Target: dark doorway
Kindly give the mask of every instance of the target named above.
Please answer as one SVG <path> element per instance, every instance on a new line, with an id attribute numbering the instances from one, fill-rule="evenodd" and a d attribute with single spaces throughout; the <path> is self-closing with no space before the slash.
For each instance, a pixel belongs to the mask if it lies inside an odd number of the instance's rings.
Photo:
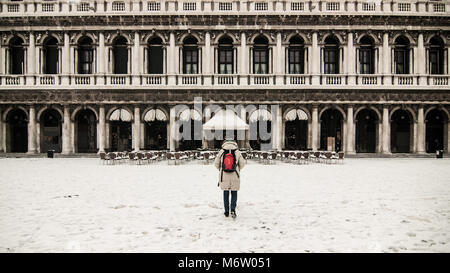
<path id="1" fill-rule="evenodd" d="M 9 47 L 10 53 L 10 73 L 13 74 L 23 74 L 25 69 L 24 68 L 25 53 L 23 44 L 24 44 L 23 40 L 18 37 L 16 37 L 11 40 Z"/>
<path id="2" fill-rule="evenodd" d="M 443 111 L 437 109 L 433 109 L 427 114 L 426 119 L 426 152 L 430 153 L 434 153 L 438 150 L 444 150 L 444 132 L 445 124 L 447 120 Z"/>
<path id="3" fill-rule="evenodd" d="M 391 149 L 392 153 L 409 153 L 410 151 L 411 122 L 410 114 L 405 110 L 398 110 L 392 115 L 391 122 Z"/>
<path id="4" fill-rule="evenodd" d="M 343 117 L 340 111 L 336 109 L 326 109 L 321 116 L 320 147 L 321 150 L 327 150 L 328 137 L 334 137 L 335 141 L 335 151 L 342 151 L 342 138 L 343 140 L 342 131 L 342 125 Z"/>
<path id="5" fill-rule="evenodd" d="M 376 113 L 372 110 L 367 109 L 363 109 L 359 111 L 356 117 L 356 152 L 361 153 L 375 153 L 376 151 L 377 128 L 378 120 Z"/>
<path id="6" fill-rule="evenodd" d="M 114 151 L 131 151 L 132 149 L 132 129 L 131 122 L 119 121 L 110 121 L 110 128 L 111 150 Z"/>
<path id="7" fill-rule="evenodd" d="M 163 121 L 153 121 L 151 122 L 146 122 L 145 125 L 145 148 L 148 150 L 163 150 L 167 149 L 167 122 Z"/>
<path id="8" fill-rule="evenodd" d="M 151 74 L 163 74 L 163 56 L 164 58 L 162 42 L 161 38 L 157 37 L 155 37 L 149 41 L 148 48 L 148 73 Z"/>
<path id="9" fill-rule="evenodd" d="M 123 37 L 121 36 L 117 38 L 116 39 L 113 46 L 114 65 L 113 70 L 114 75 L 115 74 L 127 74 L 128 72 L 128 51 L 127 40 Z"/>
<path id="10" fill-rule="evenodd" d="M 49 37 L 44 44 L 44 64 L 43 71 L 44 69 L 44 74 L 57 74 L 58 72 L 58 41 L 53 37 Z"/>
<path id="11" fill-rule="evenodd" d="M 285 148 L 289 150 L 307 150 L 307 132 L 308 120 L 301 120 L 297 119 L 292 121 L 286 121 L 285 126 Z"/>
<path id="12" fill-rule="evenodd" d="M 59 153 L 61 152 L 62 134 L 62 125 L 61 127 L 62 118 L 59 112 L 54 109 L 50 109 L 43 113 L 41 120 L 41 152 L 46 152 L 49 150 L 54 150 Z"/>
<path id="13" fill-rule="evenodd" d="M 258 120 L 253 122 L 251 121 L 249 125 L 249 136 L 250 140 L 249 141 L 250 147 L 254 150 L 261 150 L 263 146 L 268 147 L 268 145 L 270 145 L 272 138 L 272 134 L 271 121 L 269 120 Z M 264 130 L 262 132 L 266 131 L 265 134 L 269 135 L 267 136 L 261 135 L 261 134 L 260 130 Z M 260 127 L 262 127 L 262 126 L 266 127 L 265 129 Z"/>
<path id="14" fill-rule="evenodd" d="M 96 142 L 97 144 L 96 131 L 96 119 L 95 115 L 92 110 L 86 109 L 87 110 L 82 110 L 78 112 L 76 119 L 77 123 L 77 152 L 82 153 L 92 153 L 97 152 L 97 148 Z"/>
<path id="15" fill-rule="evenodd" d="M 9 126 L 9 147 L 11 147 L 10 152 L 16 153 L 22 153 L 27 152 L 28 148 L 28 132 L 27 127 L 28 125 L 26 113 L 22 110 L 16 109 L 9 112 L 7 116 L 6 121 Z"/>
<path id="16" fill-rule="evenodd" d="M 183 121 L 183 125 L 180 128 L 180 134 L 183 134 L 184 131 L 187 126 L 190 126 L 190 139 L 186 139 L 184 138 L 180 140 L 180 143 L 179 148 L 181 151 L 186 150 L 194 150 L 202 148 L 202 121 L 198 120 L 194 120 L 190 119 L 189 121 Z M 195 128 L 200 128 L 196 131 Z"/>

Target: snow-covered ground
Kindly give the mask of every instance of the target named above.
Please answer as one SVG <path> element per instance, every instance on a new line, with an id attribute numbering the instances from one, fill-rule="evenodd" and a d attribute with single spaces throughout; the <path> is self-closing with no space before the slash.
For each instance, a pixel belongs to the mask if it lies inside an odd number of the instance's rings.
<path id="1" fill-rule="evenodd" d="M 450 252 L 450 159 L 347 159 L 343 165 L 310 164 L 300 165 L 281 163 L 274 165 L 262 165 L 251 161 L 242 172 L 241 190 L 238 194 L 237 220 L 223 217 L 222 193 L 217 186 L 217 173 L 212 165 L 203 165 L 194 162 L 175 166 L 162 162 L 146 166 L 122 165 L 109 166 L 101 164 L 98 159 L 81 158 L 75 159 L 64 158 L 54 159 L 39 158 L 2 159 L 0 163 L 0 252 L 282 252 Z"/>

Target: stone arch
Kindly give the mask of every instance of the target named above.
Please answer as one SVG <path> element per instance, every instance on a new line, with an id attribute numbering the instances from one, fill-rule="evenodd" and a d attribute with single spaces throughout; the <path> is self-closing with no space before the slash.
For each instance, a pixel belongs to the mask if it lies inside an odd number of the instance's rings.
<path id="1" fill-rule="evenodd" d="M 389 119 L 392 120 L 392 117 L 395 112 L 400 109 L 401 110 L 405 110 L 408 114 L 409 112 L 410 117 L 412 122 L 417 122 L 417 117 L 413 109 L 409 107 L 407 107 L 397 106 L 392 109 L 389 114 Z"/>
<path id="2" fill-rule="evenodd" d="M 444 113 L 445 113 L 447 120 L 450 121 L 450 114 L 448 110 L 446 108 L 442 107 L 434 106 L 432 106 L 428 108 L 424 111 L 424 118 L 426 119 L 427 114 L 432 110 L 434 110 L 434 109 L 442 111 Z"/>
<path id="3" fill-rule="evenodd" d="M 213 40 L 213 44 L 219 45 L 217 44 L 219 44 L 219 40 L 226 36 L 230 37 L 233 41 L 233 45 L 234 45 L 239 43 L 235 36 L 231 33 L 227 32 L 222 32 L 224 33 L 221 33 L 215 37 L 214 42 Z"/>
<path id="4" fill-rule="evenodd" d="M 6 122 L 6 119 L 9 113 L 10 112 L 17 109 L 21 109 L 24 113 L 25 112 L 27 122 L 29 119 L 29 113 L 27 109 L 25 107 L 21 106 L 11 106 L 7 108 L 3 111 L 2 120 L 4 122 Z"/>
<path id="5" fill-rule="evenodd" d="M 311 42 L 306 35 L 302 32 L 294 32 L 289 34 L 285 37 L 285 38 L 283 42 L 285 44 L 289 44 L 291 38 L 298 36 L 302 38 L 304 42 L 305 45 L 310 44 Z"/>
<path id="6" fill-rule="evenodd" d="M 355 110 L 353 116 L 353 118 L 355 121 L 358 114 L 361 110 L 366 109 L 374 111 L 376 114 L 379 122 L 381 122 L 382 118 L 382 114 L 380 112 L 376 107 L 365 105 L 360 107 Z"/>
<path id="7" fill-rule="evenodd" d="M 148 35 L 144 37 L 143 42 L 143 44 L 147 45 L 153 38 L 160 38 L 163 46 L 167 45 L 167 42 L 165 38 L 161 33 L 157 32 L 153 32 Z"/>
<path id="8" fill-rule="evenodd" d="M 267 45 L 270 46 L 274 43 L 273 39 L 270 36 L 270 35 L 264 32 L 256 32 L 258 33 L 254 33 L 248 40 L 251 42 L 246 45 L 251 46 L 255 45 L 254 44 L 254 40 L 259 36 L 262 36 L 266 38 L 268 43 Z"/>
<path id="9" fill-rule="evenodd" d="M 431 39 L 435 37 L 437 37 L 441 39 L 445 46 L 448 42 L 448 41 L 444 35 L 437 33 L 433 33 L 426 37 L 424 42 L 425 46 L 430 45 Z"/>
<path id="10" fill-rule="evenodd" d="M 268 115 L 270 117 L 269 121 L 271 121 L 272 113 L 269 108 L 258 108 L 258 107 L 252 110 L 252 111 L 248 113 L 248 122 L 251 122 L 250 118 L 252 117 L 255 112 L 263 110 L 263 111 L 267 111 L 269 113 L 265 115 Z"/>
<path id="11" fill-rule="evenodd" d="M 123 37 L 126 41 L 127 46 L 131 46 L 132 44 L 132 40 L 128 34 L 120 32 L 121 33 L 115 33 L 109 37 L 109 41 L 105 44 L 108 45 L 113 46 L 117 38 Z"/>
<path id="12" fill-rule="evenodd" d="M 167 110 L 162 107 L 158 106 L 150 106 L 146 108 L 145 108 L 141 115 L 141 120 L 143 121 L 146 114 L 151 110 L 158 110 L 162 111 L 165 115 L 168 121 L 170 120 L 170 116 Z"/>
<path id="13" fill-rule="evenodd" d="M 326 110 L 331 109 L 335 109 L 337 110 L 342 114 L 343 120 L 346 120 L 347 118 L 345 111 L 339 106 L 337 105 L 333 105 L 331 106 L 327 106 L 325 107 L 320 111 L 318 116 L 319 120 L 321 119 L 322 115 Z"/>
<path id="14" fill-rule="evenodd" d="M 308 118 L 308 122 L 312 120 L 312 117 L 310 111 L 306 108 L 302 106 L 291 106 L 287 108 L 286 108 L 283 114 L 283 121 L 286 121 L 286 116 L 289 112 L 290 111 L 294 109 L 299 109 L 305 112 Z"/>
<path id="15" fill-rule="evenodd" d="M 84 106 L 79 106 L 74 109 L 71 115 L 71 121 L 75 121 L 76 116 L 79 111 L 81 110 L 90 109 L 94 114 L 96 118 L 97 123 L 99 119 L 99 118 L 98 114 L 96 110 L 96 109 L 91 106 L 83 105 Z"/>
<path id="16" fill-rule="evenodd" d="M 364 32 L 366 33 L 363 33 L 358 37 L 356 41 L 356 45 L 359 45 L 360 44 L 360 40 L 364 37 L 367 36 L 373 39 L 374 44 L 373 45 L 375 46 L 380 44 L 381 42 L 376 35 L 372 34 L 374 33 Z"/>
<path id="17" fill-rule="evenodd" d="M 92 46 L 94 46 L 98 45 L 98 42 L 96 36 L 91 33 L 87 32 L 85 33 L 79 33 L 74 37 L 73 37 L 72 41 L 76 44 L 78 45 L 80 41 L 83 37 L 87 37 L 91 39 L 92 41 Z"/>
<path id="18" fill-rule="evenodd" d="M 43 113 L 47 110 L 55 110 L 60 114 L 61 118 L 61 122 L 64 122 L 64 113 L 62 109 L 60 107 L 56 106 L 44 106 L 43 108 L 38 111 L 36 116 L 36 120 L 40 122 L 41 121 L 41 117 Z"/>
<path id="19" fill-rule="evenodd" d="M 178 45 L 184 45 L 184 41 L 187 37 L 191 36 L 197 39 L 197 45 L 201 45 L 203 42 L 203 40 L 198 33 L 192 32 L 187 32 L 183 34 L 178 38 Z"/>
<path id="20" fill-rule="evenodd" d="M 36 45 L 44 45 L 44 44 L 48 39 L 55 38 L 57 40 L 58 44 L 59 45 L 63 45 L 64 43 L 63 39 L 56 33 L 46 33 L 40 37 L 36 42 Z"/>
<path id="21" fill-rule="evenodd" d="M 330 32 L 323 36 L 320 42 L 321 45 L 325 45 L 325 40 L 329 37 L 334 36 L 338 39 L 339 43 L 339 46 L 341 46 L 345 45 L 345 41 L 344 40 L 338 33 L 334 33 Z"/>
<path id="22" fill-rule="evenodd" d="M 403 33 L 398 33 L 393 36 L 391 40 L 391 45 L 395 45 L 395 43 L 398 37 L 403 36 L 409 41 L 409 45 L 412 46 L 416 44 L 416 42 L 414 38 L 408 33 L 406 32 L 401 32 Z"/>
<path id="23" fill-rule="evenodd" d="M 129 112 L 131 116 L 131 121 L 130 121 L 131 123 L 134 119 L 134 112 L 127 106 L 115 106 L 113 107 L 107 112 L 106 117 L 106 121 L 110 121 L 110 117 L 113 112 L 118 109 L 123 109 Z"/>
<path id="24" fill-rule="evenodd" d="M 10 35 L 9 35 L 7 39 L 6 38 L 6 42 L 5 45 L 9 45 L 13 39 L 17 37 L 23 40 L 23 46 L 25 47 L 29 45 L 29 41 L 26 37 L 26 36 L 21 33 L 15 33 Z"/>

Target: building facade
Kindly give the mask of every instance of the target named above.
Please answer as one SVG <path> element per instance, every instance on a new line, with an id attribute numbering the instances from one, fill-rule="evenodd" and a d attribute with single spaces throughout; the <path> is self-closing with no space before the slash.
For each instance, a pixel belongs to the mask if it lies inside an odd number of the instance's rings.
<path id="1" fill-rule="evenodd" d="M 325 150 L 330 137 L 334 138 L 336 149 L 349 153 L 427 153 L 442 149 L 449 153 L 450 111 L 450 1 L 399 0 L 309 1 L 286 0 L 282 1 L 146 0 L 80 0 L 30 0 L 14 1 L 0 0 L 0 152 L 42 153 L 52 149 L 65 154 L 86 152 L 161 149 L 180 150 L 214 146 L 200 134 L 193 140 L 177 140 L 174 126 L 179 119 L 199 128 L 213 116 L 210 105 L 241 105 L 243 110 L 238 114 L 251 128 L 262 122 L 269 126 L 271 149 Z M 241 144 L 260 149 L 263 141 L 256 135 Z M 201 109 L 194 107 L 197 98 L 202 100 Z M 185 105 L 182 111 L 176 111 L 176 105 Z"/>

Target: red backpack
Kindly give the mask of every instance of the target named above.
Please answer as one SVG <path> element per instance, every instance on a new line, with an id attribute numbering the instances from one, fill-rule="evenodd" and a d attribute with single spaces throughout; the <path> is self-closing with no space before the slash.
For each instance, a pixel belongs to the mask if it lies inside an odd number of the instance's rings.
<path id="1" fill-rule="evenodd" d="M 224 149 L 224 152 L 222 156 L 222 163 L 221 182 L 223 179 L 223 172 L 236 172 L 239 178 L 239 173 L 236 171 L 236 167 L 237 163 L 235 152 L 237 150 L 228 150 L 228 152 L 227 153 Z"/>

